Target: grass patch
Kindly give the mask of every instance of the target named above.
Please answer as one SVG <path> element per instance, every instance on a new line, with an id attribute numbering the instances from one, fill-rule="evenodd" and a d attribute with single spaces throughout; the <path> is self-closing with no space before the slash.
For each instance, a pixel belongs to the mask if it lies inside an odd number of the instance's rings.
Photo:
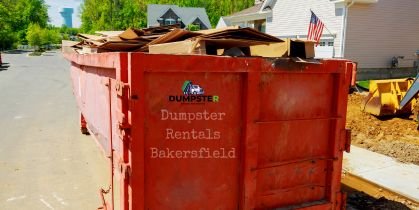
<path id="1" fill-rule="evenodd" d="M 43 52 L 40 52 L 37 51 L 30 53 L 29 56 L 41 56 Z"/>
<path id="2" fill-rule="evenodd" d="M 358 80 L 357 85 L 363 88 L 368 90 L 369 88 L 369 80 L 364 80 L 366 81 L 359 81 Z"/>

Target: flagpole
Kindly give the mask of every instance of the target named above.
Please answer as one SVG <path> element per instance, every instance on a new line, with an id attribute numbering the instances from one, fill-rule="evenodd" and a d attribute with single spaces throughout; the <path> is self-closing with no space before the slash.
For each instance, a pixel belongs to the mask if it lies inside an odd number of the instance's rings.
<path id="1" fill-rule="evenodd" d="M 327 30 L 330 35 L 332 35 L 333 38 L 336 38 L 336 34 L 334 34 L 327 28 L 325 24 L 324 25 L 325 29 Z"/>
<path id="2" fill-rule="evenodd" d="M 326 24 L 322 24 L 324 25 L 324 27 L 332 37 L 333 39 L 333 54 L 332 56 L 334 59 L 335 55 L 335 44 L 336 34 L 331 33 L 331 31 L 327 28 Z M 310 10 L 313 14 L 317 16 L 313 11 L 310 7 Z"/>
<path id="3" fill-rule="evenodd" d="M 324 28 L 327 30 L 330 35 L 332 35 L 333 38 L 336 38 L 336 35 L 331 32 L 327 27 L 325 23 L 324 26 Z M 317 14 L 313 12 L 311 8 L 310 11 L 314 13 L 315 14 Z"/>

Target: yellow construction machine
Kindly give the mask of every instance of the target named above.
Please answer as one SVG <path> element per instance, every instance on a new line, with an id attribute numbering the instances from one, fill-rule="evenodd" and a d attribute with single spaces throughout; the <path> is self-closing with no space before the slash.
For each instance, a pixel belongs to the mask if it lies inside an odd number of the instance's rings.
<path id="1" fill-rule="evenodd" d="M 364 111 L 376 116 L 386 116 L 403 115 L 407 115 L 412 114 L 413 110 L 415 106 L 418 101 L 417 99 L 419 91 L 419 73 L 415 79 L 410 78 L 406 79 L 378 80 L 371 80 L 369 86 L 369 94 L 365 99 L 361 107 Z"/>

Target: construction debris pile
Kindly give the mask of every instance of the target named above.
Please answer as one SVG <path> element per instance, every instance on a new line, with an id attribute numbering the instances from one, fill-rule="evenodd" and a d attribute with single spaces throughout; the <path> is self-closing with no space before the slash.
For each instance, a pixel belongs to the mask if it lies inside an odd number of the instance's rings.
<path id="1" fill-rule="evenodd" d="M 81 54 L 112 52 L 144 52 L 156 54 L 184 54 L 207 55 L 240 56 L 282 57 L 314 58 L 314 43 L 309 41 L 282 39 L 263 33 L 251 28 L 230 27 L 219 29 L 213 29 L 197 31 L 190 31 L 179 28 L 179 25 L 170 25 L 168 26 L 156 27 L 141 29 L 134 29 L 130 28 L 124 31 L 110 31 L 96 32 L 96 35 L 82 34 L 77 35 L 81 42 L 63 41 L 63 52 L 68 53 L 75 52 Z"/>
<path id="2" fill-rule="evenodd" d="M 365 94 L 354 93 L 354 94 L 349 95 L 347 113 L 347 127 L 352 130 L 352 144 L 378 153 L 393 157 L 400 161 L 419 165 L 419 138 L 417 129 L 417 122 L 413 119 L 416 117 L 412 115 L 411 118 L 386 117 L 382 118 L 378 118 L 368 113 L 363 112 L 360 107 L 365 97 Z"/>

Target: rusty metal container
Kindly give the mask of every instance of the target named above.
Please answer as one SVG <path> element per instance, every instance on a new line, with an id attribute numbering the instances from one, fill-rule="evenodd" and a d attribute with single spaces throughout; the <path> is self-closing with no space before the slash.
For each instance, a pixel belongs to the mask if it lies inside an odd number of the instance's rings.
<path id="1" fill-rule="evenodd" d="M 119 203 L 108 200 L 103 207 L 112 210 L 114 206 L 123 209 L 146 210 L 238 210 L 287 208 L 294 209 L 342 209 L 345 204 L 345 195 L 341 192 L 340 183 L 343 151 L 349 150 L 349 133 L 345 128 L 347 96 L 355 63 L 345 60 L 321 60 L 318 64 L 296 63 L 287 58 L 272 60 L 261 58 L 238 58 L 210 56 L 175 55 L 158 55 L 138 53 L 105 53 L 88 55 L 64 54 L 72 64 L 71 73 L 75 95 L 82 115 L 82 128 L 87 128 L 111 159 L 110 168 L 112 180 L 119 180 L 111 183 L 112 198 L 120 194 Z"/>

